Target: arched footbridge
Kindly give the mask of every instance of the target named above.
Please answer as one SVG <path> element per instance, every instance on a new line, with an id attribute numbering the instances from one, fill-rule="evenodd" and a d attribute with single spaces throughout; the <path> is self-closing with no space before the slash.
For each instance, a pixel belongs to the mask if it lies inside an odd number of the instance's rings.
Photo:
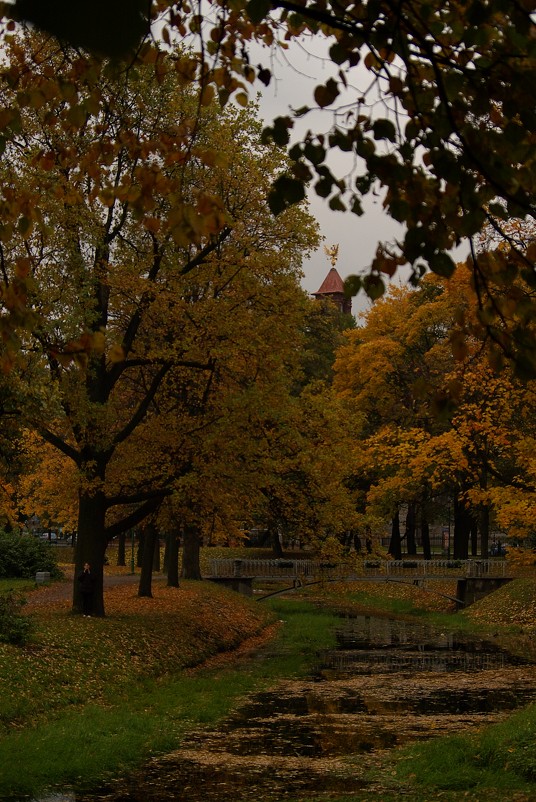
<path id="1" fill-rule="evenodd" d="M 310 585 L 337 582 L 395 582 L 416 585 L 426 588 L 431 583 L 439 581 L 456 581 L 456 595 L 451 597 L 460 606 L 466 606 L 494 591 L 512 579 L 506 572 L 507 565 L 504 560 L 470 559 L 466 560 L 444 559 L 365 560 L 355 568 L 344 564 L 329 563 L 305 559 L 223 559 L 210 560 L 210 575 L 205 578 L 225 585 L 247 595 L 253 595 L 253 582 L 288 584 L 286 588 L 275 590 L 278 593 Z"/>

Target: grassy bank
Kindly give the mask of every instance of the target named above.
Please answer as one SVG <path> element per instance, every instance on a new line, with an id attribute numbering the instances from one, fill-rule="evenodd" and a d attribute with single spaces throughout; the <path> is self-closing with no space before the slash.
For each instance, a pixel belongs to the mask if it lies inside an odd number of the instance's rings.
<path id="1" fill-rule="evenodd" d="M 317 650 L 332 644 L 332 616 L 306 604 L 292 604 L 291 615 L 284 601 L 275 601 L 269 608 L 207 583 L 186 583 L 179 589 L 155 588 L 155 599 L 138 599 L 132 586 L 115 588 L 107 593 L 108 618 L 101 620 L 70 617 L 67 601 L 46 605 L 28 605 L 35 622 L 35 638 L 27 648 L 0 646 L 0 683 L 9 692 L 2 694 L 0 752 L 0 797 L 34 795 L 45 788 L 70 786 L 90 787 L 153 754 L 175 749 L 184 734 L 199 724 L 212 723 L 226 714 L 240 696 L 271 683 L 277 677 L 305 673 Z M 247 638 L 253 648 L 264 641 L 269 627 L 269 661 L 241 661 L 240 643 Z"/>

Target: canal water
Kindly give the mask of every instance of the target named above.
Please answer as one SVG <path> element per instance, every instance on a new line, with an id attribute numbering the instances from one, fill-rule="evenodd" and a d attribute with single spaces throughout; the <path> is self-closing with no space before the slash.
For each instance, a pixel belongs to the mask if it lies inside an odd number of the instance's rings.
<path id="1" fill-rule="evenodd" d="M 250 802 L 302 798 L 320 791 L 354 794 L 367 787 L 366 770 L 387 751 L 410 741 L 463 731 L 500 720 L 511 711 L 536 699 L 534 667 L 515 661 L 492 643 L 466 640 L 416 624 L 387 619 L 362 616 L 343 621 L 337 632 L 338 648 L 321 656 L 316 674 L 304 680 L 280 682 L 274 689 L 251 696 L 216 729 L 201 729 L 193 733 L 176 752 L 150 761 L 132 776 L 120 778 L 97 794 L 58 795 L 47 802 Z"/>

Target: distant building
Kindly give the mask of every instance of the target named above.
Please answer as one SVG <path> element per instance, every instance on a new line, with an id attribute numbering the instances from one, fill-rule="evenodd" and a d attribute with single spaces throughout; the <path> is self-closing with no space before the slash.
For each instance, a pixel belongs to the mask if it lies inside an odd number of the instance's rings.
<path id="1" fill-rule="evenodd" d="M 326 298 L 335 303 L 341 313 L 351 315 L 352 313 L 352 298 L 345 297 L 344 288 L 344 283 L 340 275 L 334 266 L 329 271 L 321 286 L 316 292 L 311 295 L 317 299 L 321 299 Z"/>

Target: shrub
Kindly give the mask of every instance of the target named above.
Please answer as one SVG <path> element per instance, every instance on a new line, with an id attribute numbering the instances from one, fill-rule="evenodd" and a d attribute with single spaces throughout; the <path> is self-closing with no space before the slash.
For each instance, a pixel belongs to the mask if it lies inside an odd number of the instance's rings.
<path id="1" fill-rule="evenodd" d="M 508 545 L 507 549 L 506 558 L 509 563 L 518 566 L 531 566 L 536 564 L 536 549 L 532 548 L 526 548 L 519 546 L 512 546 Z"/>
<path id="2" fill-rule="evenodd" d="M 21 614 L 21 608 L 25 601 L 12 593 L 8 593 L 0 597 L 0 642 L 16 645 L 22 645 L 26 643 L 31 633 L 32 627 L 31 619 Z"/>
<path id="3" fill-rule="evenodd" d="M 58 567 L 54 551 L 48 543 L 41 541 L 30 535 L 22 535 L 14 533 L 7 533 L 0 530 L 0 578 L 33 578 L 38 571 L 49 571 L 52 578 L 59 578 L 61 573 Z"/>

